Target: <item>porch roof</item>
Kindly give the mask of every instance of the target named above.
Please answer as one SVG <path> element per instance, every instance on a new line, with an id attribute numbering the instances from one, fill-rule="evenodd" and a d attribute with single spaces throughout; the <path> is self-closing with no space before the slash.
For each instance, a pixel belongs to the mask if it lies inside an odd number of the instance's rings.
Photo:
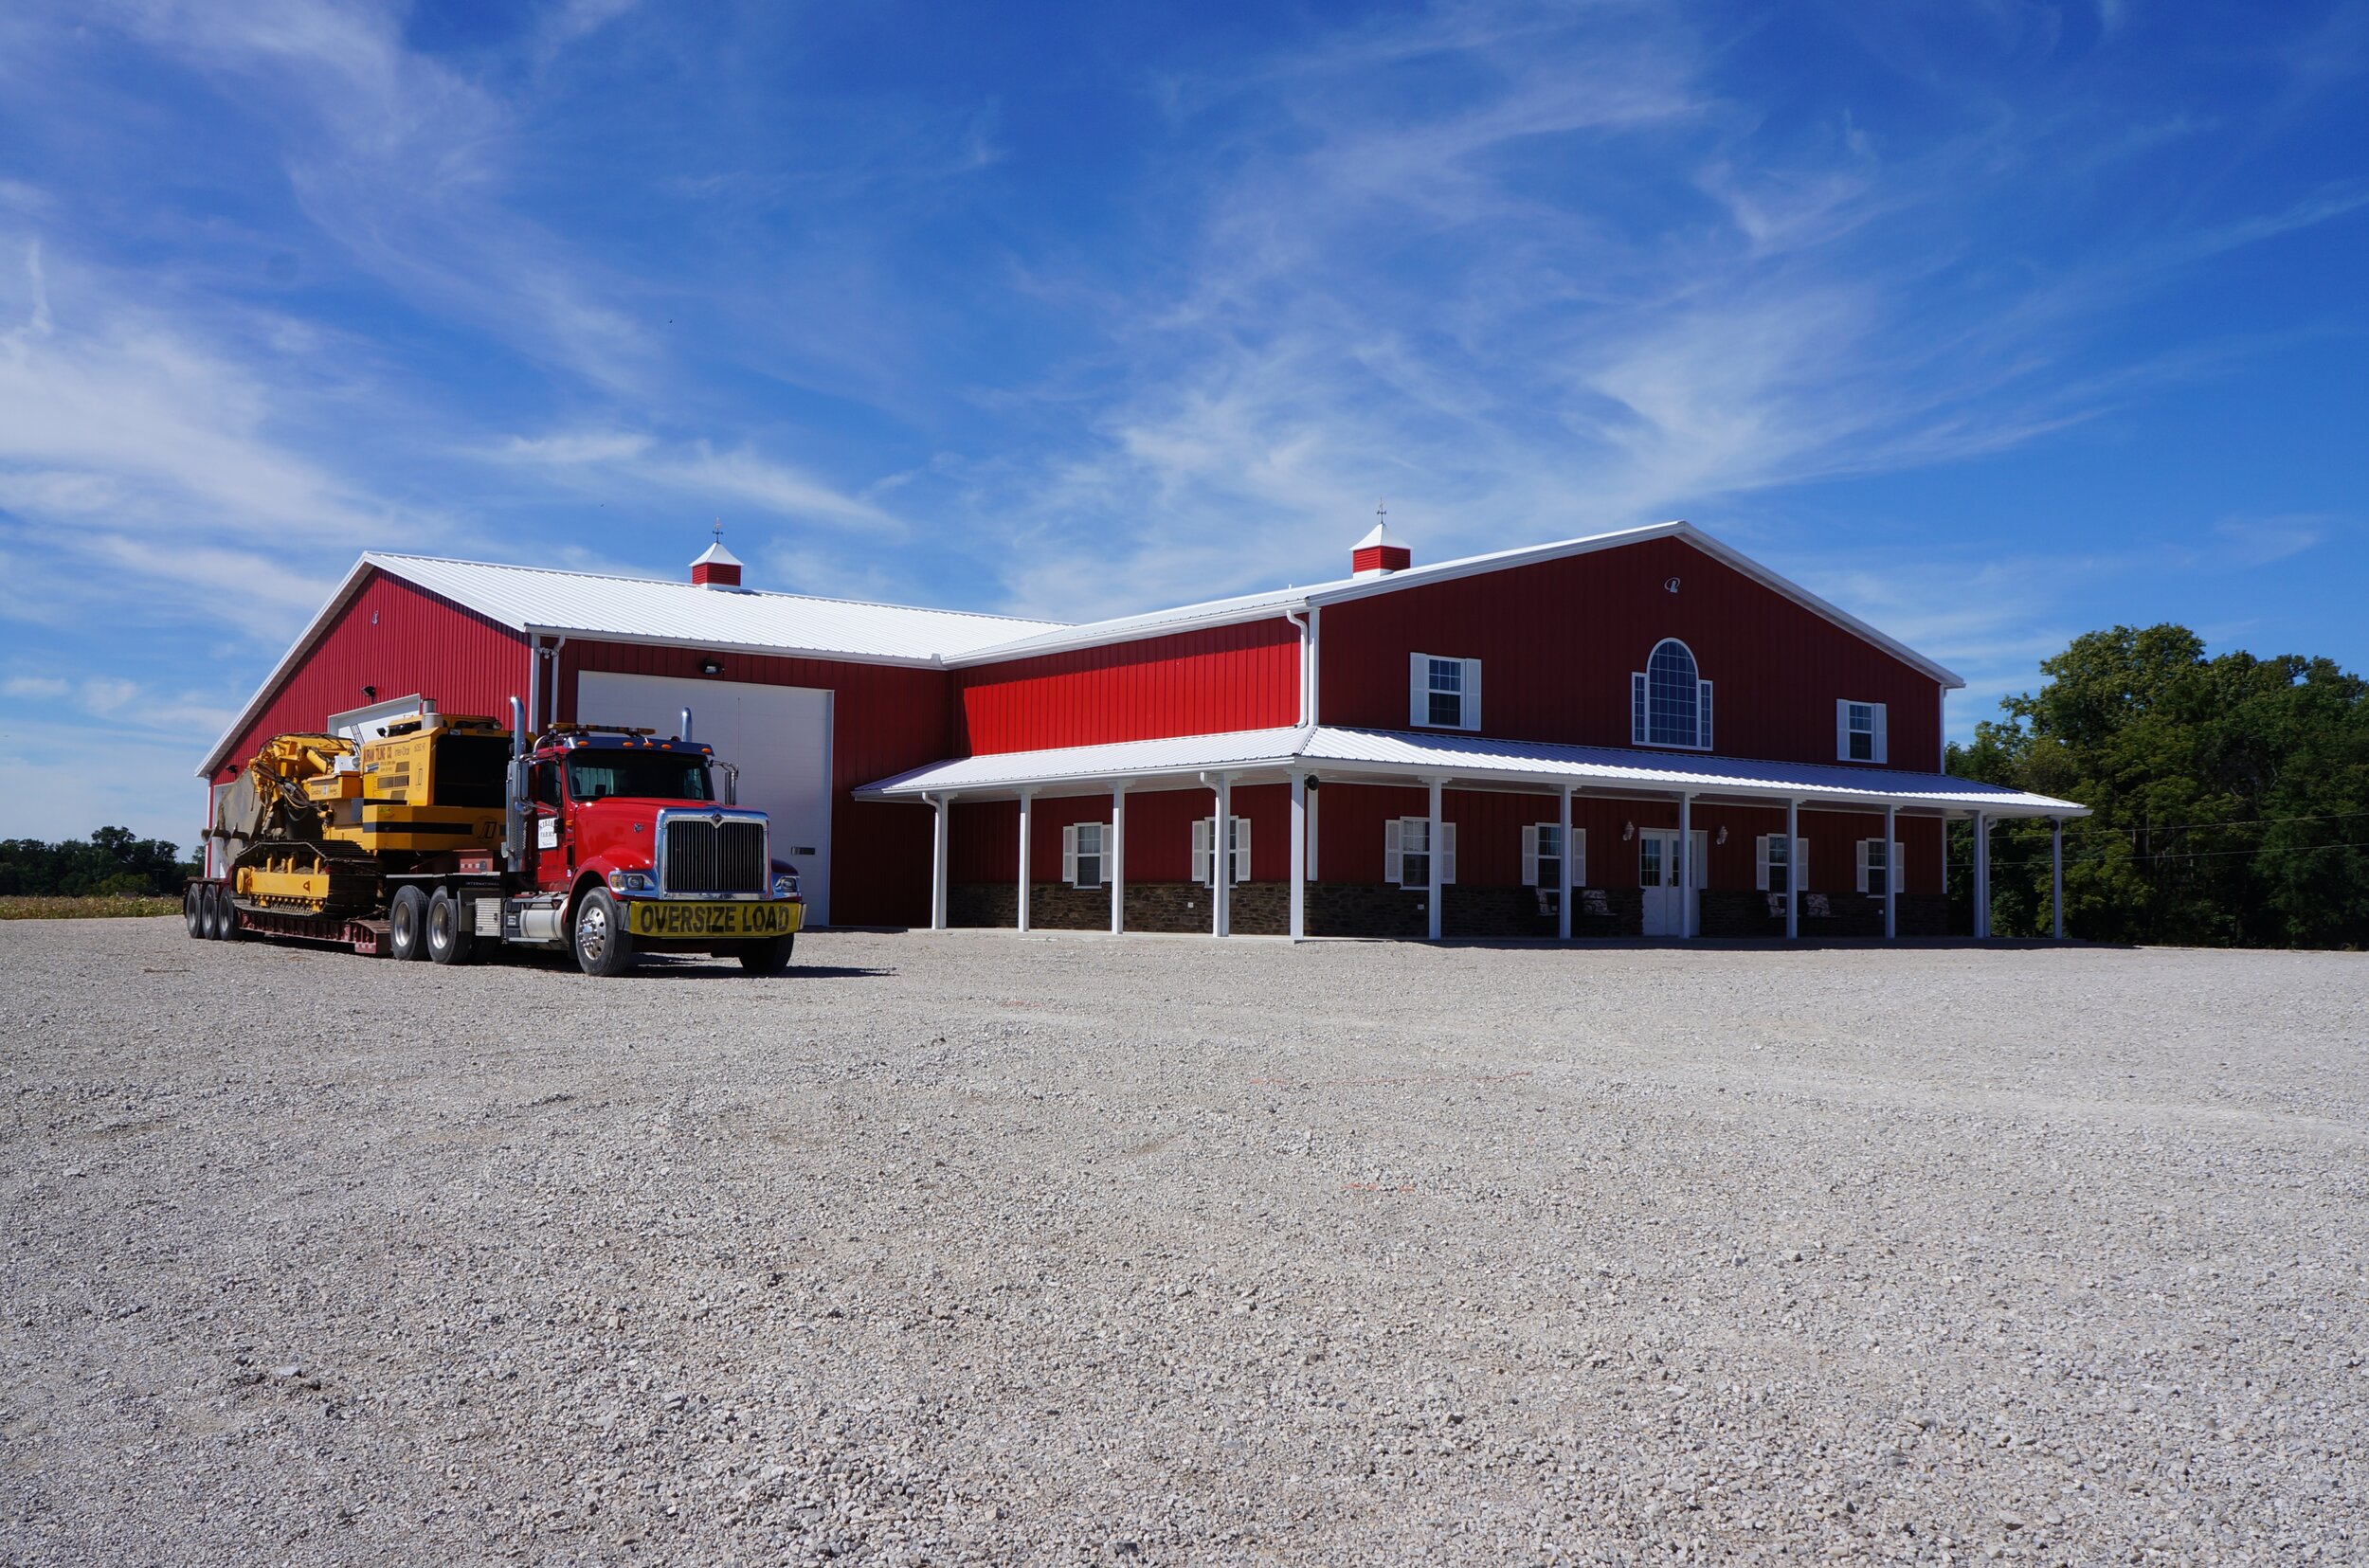
<path id="1" fill-rule="evenodd" d="M 1311 725 L 987 755 L 943 761 L 860 787 L 859 800 L 915 801 L 938 795 L 1007 800 L 1025 790 L 1046 796 L 1097 793 L 1118 784 L 1186 784 L 1222 771 L 1238 784 L 1280 782 L 1299 770 L 1325 780 L 1385 784 L 1423 783 L 1437 776 L 1456 787 L 1552 790 L 1566 783 L 1592 793 L 1657 798 L 1691 792 L 1699 797 L 1871 809 L 1892 807 L 1934 816 L 2070 817 L 2088 816 L 2087 808 L 2069 802 L 1945 775 L 1836 764 L 1807 764 L 1391 730 Z"/>

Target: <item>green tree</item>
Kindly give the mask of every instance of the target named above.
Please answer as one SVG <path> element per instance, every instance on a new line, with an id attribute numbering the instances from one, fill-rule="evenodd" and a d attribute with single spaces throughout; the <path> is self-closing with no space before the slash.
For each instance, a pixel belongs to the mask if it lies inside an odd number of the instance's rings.
<path id="1" fill-rule="evenodd" d="M 2002 703 L 2006 717 L 1979 725 L 1973 745 L 1950 749 L 1952 772 L 2075 801 L 2091 807 L 2091 817 L 2068 824 L 2065 878 L 2068 930 L 2092 940 L 2262 946 L 2362 946 L 2369 938 L 2369 684 L 2324 659 L 2231 653 L 2207 659 L 2201 639 L 2184 626 L 2163 625 L 2089 633 L 2042 665 L 2046 686 Z M 2049 914 L 2048 823 L 2008 822 L 1994 832 L 1993 924 L 1998 934 L 2042 935 Z"/>

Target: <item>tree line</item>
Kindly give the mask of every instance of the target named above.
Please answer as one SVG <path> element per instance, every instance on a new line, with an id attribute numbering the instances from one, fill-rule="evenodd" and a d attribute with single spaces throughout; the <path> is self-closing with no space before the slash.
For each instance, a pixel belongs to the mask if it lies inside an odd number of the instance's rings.
<path id="1" fill-rule="evenodd" d="M 114 826 L 99 828 L 88 839 L 51 843 L 30 838 L 0 839 L 0 896 L 178 895 L 185 879 L 199 874 L 198 864 L 181 861 L 175 843 L 136 837 L 127 828 Z"/>
<path id="2" fill-rule="evenodd" d="M 2066 823 L 2064 878 L 2068 934 L 2090 940 L 2210 946 L 2357 947 L 2369 946 L 2369 683 L 2324 658 L 2233 653 L 2206 658 L 2202 640 L 2186 627 L 2168 624 L 2087 633 L 2040 667 L 2048 680 L 2038 692 L 2007 699 L 2002 719 L 1979 724 L 1972 745 L 1949 747 L 1950 772 L 2087 804 L 2093 815 Z M 2050 840 L 2047 821 L 2003 821 L 1992 827 L 1993 929 L 1998 935 L 2044 935 L 2050 910 Z M 1970 824 L 1951 828 L 1950 892 L 1970 911 L 1972 851 Z"/>

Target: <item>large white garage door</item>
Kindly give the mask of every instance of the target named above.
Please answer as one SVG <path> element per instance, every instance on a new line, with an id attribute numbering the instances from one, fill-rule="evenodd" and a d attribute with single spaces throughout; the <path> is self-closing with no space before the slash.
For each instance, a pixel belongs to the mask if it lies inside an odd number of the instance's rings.
<path id="1" fill-rule="evenodd" d="M 647 727 L 665 736 L 678 733 L 680 709 L 693 710 L 695 737 L 740 768 L 738 802 L 769 813 L 773 855 L 799 866 L 810 924 L 829 923 L 830 752 L 832 694 L 823 690 L 590 672 L 578 676 L 577 717 L 583 723 Z"/>

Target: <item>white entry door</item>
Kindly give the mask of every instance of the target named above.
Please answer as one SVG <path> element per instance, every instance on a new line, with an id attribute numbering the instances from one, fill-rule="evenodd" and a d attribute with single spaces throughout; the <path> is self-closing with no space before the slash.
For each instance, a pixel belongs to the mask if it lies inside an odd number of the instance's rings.
<path id="1" fill-rule="evenodd" d="M 738 803 L 765 811 L 769 815 L 772 856 L 799 867 L 809 925 L 828 925 L 830 905 L 831 780 L 830 756 L 832 693 L 818 689 L 588 672 L 579 675 L 576 712 L 580 723 L 647 727 L 665 736 L 678 732 L 680 709 L 690 707 L 694 715 L 694 738 L 713 747 L 717 757 L 739 767 Z"/>
<path id="2" fill-rule="evenodd" d="M 1697 891 L 1707 882 L 1708 834 L 1701 832 L 1692 833 L 1690 887 L 1682 889 L 1679 882 L 1678 849 L 1680 836 L 1675 830 L 1639 829 L 1638 834 L 1638 882 L 1643 894 L 1643 935 L 1682 937 L 1689 924 L 1684 917 L 1694 910 Z"/>

